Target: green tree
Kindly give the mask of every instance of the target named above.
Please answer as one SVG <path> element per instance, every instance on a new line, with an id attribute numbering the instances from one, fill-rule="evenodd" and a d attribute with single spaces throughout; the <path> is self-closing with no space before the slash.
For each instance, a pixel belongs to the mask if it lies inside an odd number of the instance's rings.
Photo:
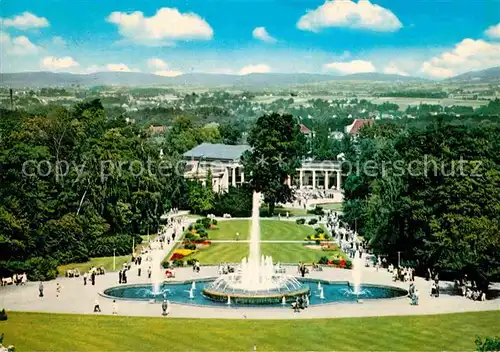
<path id="1" fill-rule="evenodd" d="M 298 124 L 291 115 L 275 114 L 261 116 L 256 122 L 249 134 L 248 141 L 252 149 L 244 154 L 242 160 L 246 173 L 250 174 L 250 184 L 255 191 L 263 193 L 265 202 L 269 203 L 269 211 L 273 215 L 275 206 L 279 202 L 284 203 L 293 199 L 292 189 L 285 183 L 288 176 L 293 174 L 301 164 L 301 160 L 306 151 L 305 138 L 300 131 Z"/>

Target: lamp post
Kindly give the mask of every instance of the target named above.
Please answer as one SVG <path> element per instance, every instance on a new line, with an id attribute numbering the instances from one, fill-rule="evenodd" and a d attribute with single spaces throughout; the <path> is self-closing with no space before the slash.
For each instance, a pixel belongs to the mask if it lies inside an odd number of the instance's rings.
<path id="1" fill-rule="evenodd" d="M 399 250 L 398 252 L 398 269 L 400 266 L 400 256 L 401 252 Z"/>
<path id="2" fill-rule="evenodd" d="M 115 247 L 113 250 L 113 271 L 116 271 L 116 262 Z"/>

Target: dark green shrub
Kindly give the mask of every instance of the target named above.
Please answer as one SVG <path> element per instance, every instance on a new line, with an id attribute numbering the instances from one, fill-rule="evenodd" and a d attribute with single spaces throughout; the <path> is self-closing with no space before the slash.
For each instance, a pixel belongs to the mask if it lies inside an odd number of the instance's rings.
<path id="1" fill-rule="evenodd" d="M 322 256 L 324 257 L 321 257 L 318 263 L 320 264 L 324 264 L 324 265 L 328 264 L 329 258 L 326 256 Z"/>
<path id="2" fill-rule="evenodd" d="M 197 262 L 197 260 L 193 258 L 189 259 L 188 259 L 186 263 L 187 263 L 188 266 L 192 266 L 193 265 Z"/>
<path id="3" fill-rule="evenodd" d="M 201 223 L 204 228 L 207 229 L 210 227 L 211 221 L 209 218 L 206 217 L 202 219 Z"/>
<path id="4" fill-rule="evenodd" d="M 6 321 L 8 318 L 7 314 L 5 310 L 6 309 L 2 309 L 2 311 L 0 313 L 0 321 Z"/>
<path id="5" fill-rule="evenodd" d="M 212 225 L 216 226 L 218 223 L 219 222 L 215 219 L 212 219 Z"/>
<path id="6" fill-rule="evenodd" d="M 183 267 L 184 265 L 184 261 L 179 259 L 177 259 L 173 261 L 173 266 L 176 267 Z"/>
<path id="7" fill-rule="evenodd" d="M 184 239 L 189 241 L 193 241 L 198 239 L 199 237 L 195 235 L 188 231 L 184 235 Z"/>
<path id="8" fill-rule="evenodd" d="M 166 269 L 170 268 L 170 263 L 168 259 L 169 258 L 165 258 L 162 262 L 161 264 L 162 268 Z"/>
<path id="9" fill-rule="evenodd" d="M 58 263 L 54 259 L 48 258 L 35 257 L 30 259 L 26 262 L 28 267 L 28 277 L 30 281 L 44 281 L 51 280 L 56 278 L 58 273 L 57 268 Z"/>
<path id="10" fill-rule="evenodd" d="M 476 347 L 476 351 L 480 352 L 493 351 L 500 351 L 500 337 L 490 338 L 491 337 L 486 337 L 484 341 L 483 341 L 481 337 L 478 336 L 475 341 Z"/>
<path id="11" fill-rule="evenodd" d="M 320 233 L 324 233 L 324 229 L 320 227 L 316 227 L 318 228 L 315 228 L 315 231 L 317 235 L 322 234 Z"/>
<path id="12" fill-rule="evenodd" d="M 310 214 L 321 216 L 323 216 L 325 213 L 322 207 L 320 206 L 318 206 L 313 209 L 307 210 L 307 213 Z"/>
<path id="13" fill-rule="evenodd" d="M 296 224 L 301 225 L 305 224 L 305 219 L 301 218 L 296 220 Z"/>
<path id="14" fill-rule="evenodd" d="M 184 247 L 185 249 L 194 250 L 196 249 L 196 244 L 192 243 L 188 243 L 184 244 Z"/>
<path id="15" fill-rule="evenodd" d="M 321 241 L 319 240 L 317 240 L 315 241 L 316 245 L 320 245 Z"/>
<path id="16" fill-rule="evenodd" d="M 352 267 L 352 262 L 351 260 L 347 260 L 346 262 L 345 260 L 345 268 L 347 269 L 351 269 Z"/>
<path id="17" fill-rule="evenodd" d="M 315 218 L 312 218 L 314 219 L 309 220 L 308 224 L 310 225 L 314 225 L 319 221 Z"/>
<path id="18" fill-rule="evenodd" d="M 336 258 L 332 260 L 332 263 L 336 265 L 339 265 L 340 263 L 340 259 Z"/>

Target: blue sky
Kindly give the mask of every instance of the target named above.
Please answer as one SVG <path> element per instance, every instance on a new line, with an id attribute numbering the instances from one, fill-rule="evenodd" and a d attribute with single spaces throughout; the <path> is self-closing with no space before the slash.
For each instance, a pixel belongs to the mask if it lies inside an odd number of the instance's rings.
<path id="1" fill-rule="evenodd" d="M 26 0 L 20 1 L 8 0 L 0 3 L 1 72 L 34 71 L 42 70 L 81 73 L 112 70 L 149 72 L 165 75 L 174 75 L 190 72 L 209 72 L 243 74 L 255 72 L 306 72 L 340 74 L 372 71 L 442 78 L 468 71 L 500 65 L 500 0 L 449 0 L 445 1 L 413 0 L 332 0 L 328 1 L 306 0 L 194 0 L 187 1 L 87 0 Z"/>

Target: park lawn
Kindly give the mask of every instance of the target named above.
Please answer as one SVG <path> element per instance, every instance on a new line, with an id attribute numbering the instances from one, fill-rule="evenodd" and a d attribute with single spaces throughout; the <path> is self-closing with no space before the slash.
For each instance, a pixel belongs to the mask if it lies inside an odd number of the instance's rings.
<path id="1" fill-rule="evenodd" d="M 386 351 L 390 350 L 405 351 L 475 351 L 475 336 L 499 336 L 498 323 L 500 316 L 499 311 L 435 315 L 325 319 L 271 320 L 249 320 L 158 318 L 9 312 L 9 319 L 0 323 L 0 329 L 5 335 L 4 345 L 13 344 L 18 351 L 145 351 L 149 350 L 188 351 L 250 351 L 255 343 L 258 351 Z"/>
<path id="2" fill-rule="evenodd" d="M 309 235 L 314 234 L 314 230 L 312 227 L 304 225 L 297 225 L 294 221 L 278 220 L 260 220 L 261 236 L 261 240 L 303 240 Z"/>
<path id="3" fill-rule="evenodd" d="M 184 262 L 190 259 L 197 259 L 201 265 L 215 265 L 221 263 L 240 263 L 243 257 L 248 257 L 249 251 L 249 244 L 243 242 L 241 243 L 212 243 L 210 246 L 203 248 L 192 254 L 183 258 Z"/>
<path id="4" fill-rule="evenodd" d="M 239 240 L 245 240 L 249 239 L 249 235 L 250 229 L 251 224 L 249 220 L 227 220 L 223 221 L 218 221 L 215 229 L 210 229 L 207 231 L 210 240 L 236 240 L 236 233 L 239 232 Z"/>
<path id="5" fill-rule="evenodd" d="M 321 207 L 325 210 L 331 210 L 342 211 L 343 209 L 343 203 L 325 203 L 323 204 L 319 204 L 317 205 Z"/>
<path id="6" fill-rule="evenodd" d="M 282 217 L 285 217 L 287 212 L 289 213 L 289 216 L 297 217 L 310 215 L 311 214 L 307 214 L 307 210 L 306 209 L 298 208 L 286 208 L 277 207 L 274 211 L 274 216 L 278 216 L 279 213 Z M 260 210 L 261 216 L 265 217 L 269 216 L 269 208 L 266 206 L 260 208 Z"/>
<path id="7" fill-rule="evenodd" d="M 97 267 L 103 266 L 107 272 L 114 270 L 113 265 L 113 256 L 109 257 L 90 258 L 90 261 L 83 263 L 72 263 L 58 266 L 59 275 L 64 276 L 66 271 L 70 269 L 79 269 L 81 274 L 88 271 L 92 266 Z M 131 255 L 127 255 L 125 256 L 116 256 L 116 270 L 118 270 L 122 267 L 124 263 L 131 261 Z"/>
<path id="8" fill-rule="evenodd" d="M 305 225 L 297 225 L 294 221 L 278 220 L 269 220 L 263 219 L 260 221 L 261 235 L 261 240 L 302 240 L 309 235 L 315 234 L 313 228 Z M 251 220 L 223 220 L 218 222 L 216 229 L 208 230 L 208 235 L 210 240 L 236 240 L 236 232 L 239 232 L 239 240 L 248 240 L 250 237 Z"/>
<path id="9" fill-rule="evenodd" d="M 330 258 L 337 256 L 341 256 L 345 259 L 348 257 L 341 251 L 325 251 L 308 248 L 303 244 L 297 243 L 261 243 L 261 254 L 268 256 L 272 256 L 274 264 L 278 262 L 292 264 L 300 262 L 310 264 L 313 262 L 318 262 L 321 257 L 326 256 Z"/>

